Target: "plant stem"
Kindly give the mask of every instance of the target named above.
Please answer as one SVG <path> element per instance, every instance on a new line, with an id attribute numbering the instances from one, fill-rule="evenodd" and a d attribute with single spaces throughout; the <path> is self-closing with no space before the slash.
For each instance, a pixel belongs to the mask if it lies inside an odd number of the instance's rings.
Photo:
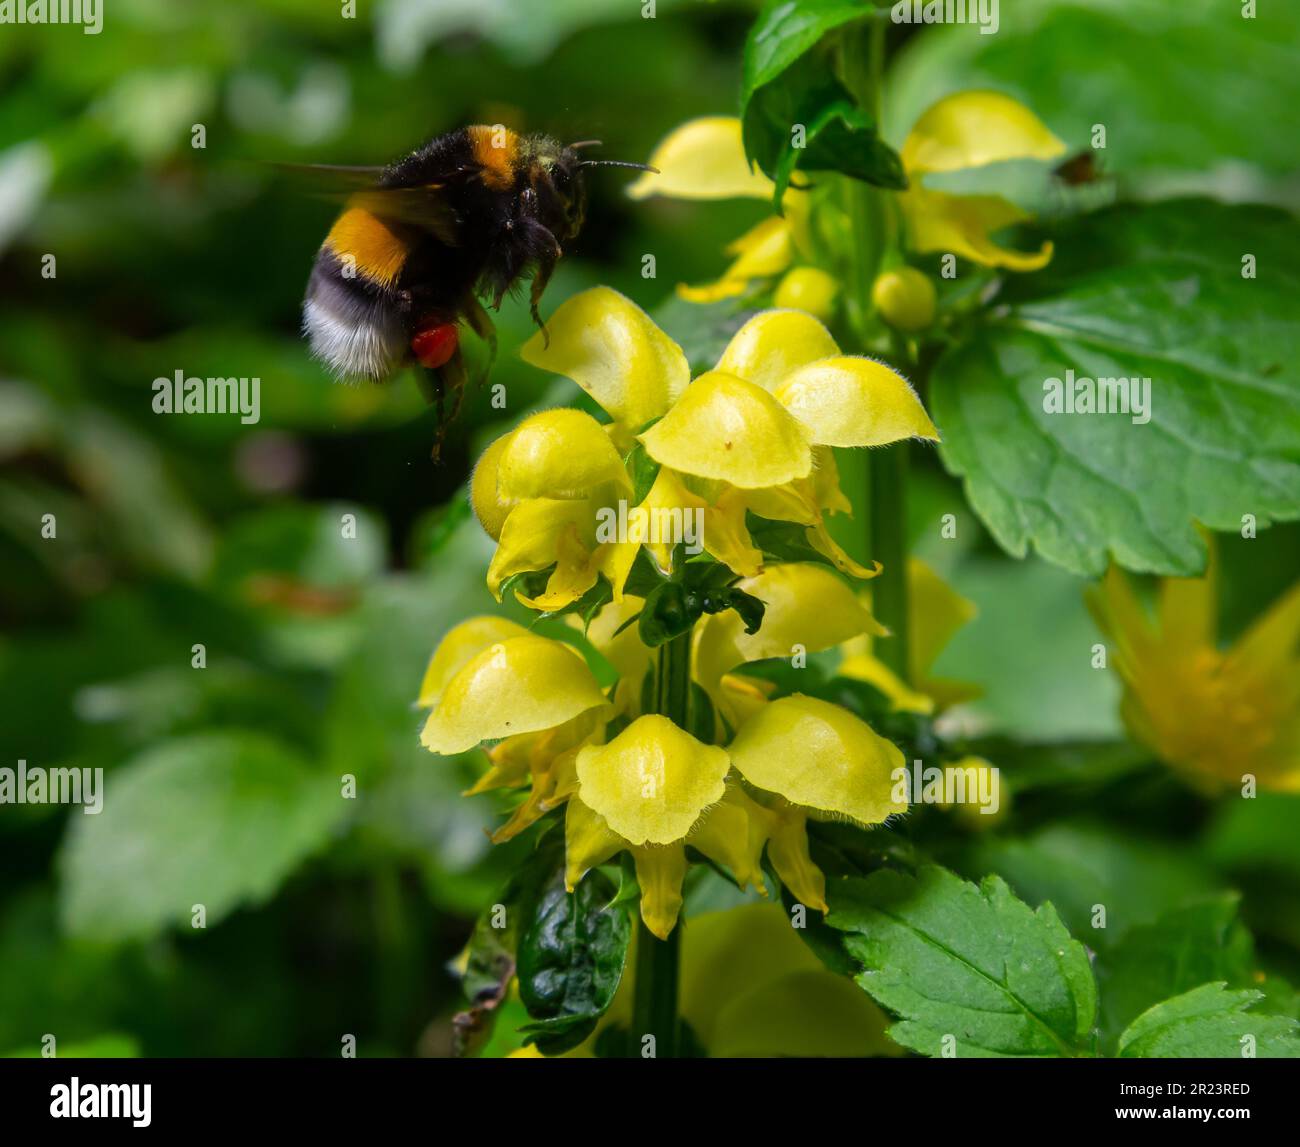
<path id="1" fill-rule="evenodd" d="M 634 1057 L 641 1055 L 641 1042 L 645 1035 L 653 1035 L 655 1040 L 655 1058 L 675 1058 L 677 1054 L 678 1034 L 678 990 L 681 922 L 665 940 L 661 940 L 649 930 L 643 921 L 638 921 L 634 993 L 634 1011 L 630 1054 Z"/>
<path id="2" fill-rule="evenodd" d="M 655 1058 L 673 1058 L 677 1055 L 679 1039 L 678 999 L 681 922 L 677 925 L 666 940 L 659 940 L 640 919 L 638 926 L 631 1055 L 641 1055 L 641 1041 L 647 1034 L 655 1036 Z M 656 672 L 655 693 L 656 711 L 684 729 L 690 730 L 691 631 L 687 632 L 660 646 Z"/>
<path id="3" fill-rule="evenodd" d="M 866 502 L 867 513 L 868 557 L 879 561 L 884 568 L 883 576 L 873 583 L 873 612 L 894 636 L 879 643 L 876 655 L 904 680 L 908 680 L 908 617 L 906 493 L 909 448 L 906 441 L 868 452 Z M 870 290 L 897 241 L 895 208 L 890 193 L 854 180 L 844 180 L 853 238 L 853 257 L 849 295 L 851 324 L 863 344 L 873 309 Z M 847 28 L 840 42 L 841 77 L 859 104 L 880 126 L 885 50 L 885 20 L 876 17 Z"/>

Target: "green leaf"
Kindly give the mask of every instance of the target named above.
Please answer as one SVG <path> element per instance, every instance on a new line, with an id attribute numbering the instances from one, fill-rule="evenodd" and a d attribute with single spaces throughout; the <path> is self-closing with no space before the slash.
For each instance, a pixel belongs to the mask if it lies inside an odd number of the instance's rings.
<path id="1" fill-rule="evenodd" d="M 1016 898 L 1001 879 L 989 876 L 978 888 L 942 868 L 922 867 L 914 877 L 886 869 L 863 879 L 850 878 L 830 884 L 828 924 L 845 932 L 845 948 L 866 968 L 856 981 L 880 1004 L 903 1018 L 888 1033 L 903 1046 L 933 1057 L 943 1054 L 945 1037 L 954 1037 L 957 1056 L 1034 1056 L 1065 1057 L 1087 1054 L 1097 1006 L 1096 987 L 1085 948 L 1070 936 L 1049 904 L 1035 911 Z"/>
<path id="2" fill-rule="evenodd" d="M 969 340 L 950 349 L 934 367 L 931 400 L 948 468 L 965 479 L 968 500 L 1004 548 L 1020 557 L 1033 545 L 1046 558 L 1076 572 L 1097 576 L 1112 558 L 1131 569 L 1183 576 L 1202 572 L 1206 552 L 1194 524 L 1237 531 L 1246 512 L 1261 525 L 1300 516 L 1300 371 L 1300 329 L 1293 320 L 1294 299 L 1300 288 L 1300 227 L 1280 211 L 1187 200 L 1144 206 L 1121 206 L 1073 221 L 1057 237 L 1057 259 L 1042 272 L 1009 280 L 1000 303 Z M 1045 413 L 1045 380 L 1064 379 L 1071 368 L 1079 378 L 1150 378 L 1149 423 L 1135 424 L 1129 414 Z M 1259 258 L 1258 279 L 1242 278 L 1242 257 L 1251 252 Z"/>
<path id="3" fill-rule="evenodd" d="M 849 23 L 872 15 L 876 5 L 869 0 L 768 0 L 751 29 L 745 48 L 743 90 L 746 101 L 758 89 L 773 82 L 801 57 L 813 49 L 828 33 Z"/>
<path id="4" fill-rule="evenodd" d="M 1208 983 L 1153 1006 L 1136 1019 L 1120 1037 L 1118 1051 L 1119 1058 L 1241 1058 L 1252 1041 L 1254 1056 L 1269 1058 L 1300 1058 L 1300 1022 L 1285 1017 L 1248 1013 L 1248 1009 L 1262 998 L 1263 993 L 1249 990 L 1228 991 L 1223 983 Z"/>
<path id="5" fill-rule="evenodd" d="M 832 73 L 826 36 L 850 23 L 873 16 L 876 6 L 869 0 L 769 0 L 751 29 L 745 51 L 742 97 L 742 128 L 747 156 L 775 181 L 778 208 L 794 170 L 834 170 L 869 183 L 897 189 L 907 186 L 900 158 L 879 136 L 872 116 L 856 104 L 851 94 Z M 802 127 L 802 137 L 796 147 L 794 129 Z"/>
<path id="6" fill-rule="evenodd" d="M 789 68 L 775 81 L 752 91 L 741 114 L 746 155 L 776 182 L 775 202 L 778 208 L 794 170 L 832 170 L 869 183 L 893 189 L 906 188 L 907 180 L 899 155 L 878 136 L 874 120 L 866 111 L 856 106 L 849 91 L 831 74 L 829 60 L 811 52 Z M 795 127 L 802 128 L 801 137 L 796 144 Z"/>
<path id="7" fill-rule="evenodd" d="M 190 924 L 195 905 L 203 905 L 209 928 L 240 906 L 267 901 L 298 864 L 324 845 L 347 810 L 335 777 L 313 773 L 299 756 L 281 743 L 259 734 L 235 730 L 200 734 L 167 742 L 135 758 L 107 777 L 100 814 L 73 813 L 61 857 L 61 917 L 71 933 L 111 941 L 149 937 L 169 925 Z"/>
<path id="8" fill-rule="evenodd" d="M 547 883 L 523 932 L 517 955 L 520 995 L 534 1021 L 522 1030 L 544 1055 L 557 1055 L 581 1043 L 591 1032 L 612 1001 L 622 975 L 632 928 L 626 905 L 618 903 L 614 884 L 598 871 L 589 872 L 572 894 L 565 891 L 562 866 Z"/>
<path id="9" fill-rule="evenodd" d="M 1141 1013 L 1170 996 L 1210 982 L 1225 982 L 1233 987 L 1250 987 L 1254 965 L 1253 939 L 1237 917 L 1240 896 L 1226 893 L 1162 916 L 1154 923 L 1133 929 L 1124 942 L 1098 964 L 1102 1006 L 1102 1034 L 1107 1044 Z"/>

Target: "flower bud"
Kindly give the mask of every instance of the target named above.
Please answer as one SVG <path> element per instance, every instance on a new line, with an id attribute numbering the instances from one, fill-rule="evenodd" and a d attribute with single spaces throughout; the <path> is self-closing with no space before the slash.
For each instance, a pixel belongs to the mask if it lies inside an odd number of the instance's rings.
<path id="1" fill-rule="evenodd" d="M 916 268 L 901 266 L 877 276 L 872 289 L 872 302 L 888 324 L 901 331 L 911 333 L 927 328 L 934 320 L 936 308 L 936 290 L 930 278 Z"/>
<path id="2" fill-rule="evenodd" d="M 823 270 L 813 267 L 794 267 L 783 277 L 775 292 L 774 305 L 778 308 L 804 311 L 823 321 L 829 321 L 834 312 L 839 285 L 835 278 Z"/>

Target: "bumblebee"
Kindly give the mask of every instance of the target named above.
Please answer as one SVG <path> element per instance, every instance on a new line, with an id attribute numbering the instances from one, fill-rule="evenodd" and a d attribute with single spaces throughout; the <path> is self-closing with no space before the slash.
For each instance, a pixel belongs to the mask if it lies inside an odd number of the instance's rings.
<path id="1" fill-rule="evenodd" d="M 310 168 L 348 182 L 352 189 L 316 256 L 303 304 L 303 330 L 312 352 L 340 380 L 364 379 L 381 383 L 412 361 L 425 368 L 425 396 L 438 403 L 441 434 L 444 396 L 452 394 L 454 418 L 467 380 L 459 333 L 462 321 L 488 346 L 486 375 L 495 354 L 495 329 L 480 299 L 498 309 L 504 296 L 531 277 L 530 306 L 534 321 L 545 331 L 538 306 L 565 244 L 579 235 L 587 205 L 582 169 L 602 165 L 643 169 L 643 165 L 582 158 L 582 150 L 599 142 L 585 141 L 565 146 L 542 134 L 521 135 L 499 125 L 476 125 L 441 135 L 386 168 Z"/>

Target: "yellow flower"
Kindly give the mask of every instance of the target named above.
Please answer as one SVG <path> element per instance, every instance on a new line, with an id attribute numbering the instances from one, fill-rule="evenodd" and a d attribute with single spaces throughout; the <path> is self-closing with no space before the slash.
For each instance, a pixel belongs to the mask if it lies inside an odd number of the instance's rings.
<path id="1" fill-rule="evenodd" d="M 1220 651 L 1216 638 L 1217 563 L 1213 550 L 1205 578 L 1161 580 L 1154 620 L 1145 612 L 1129 579 L 1116 566 L 1087 594 L 1091 610 L 1110 643 L 1111 664 L 1123 681 L 1122 715 L 1131 733 L 1166 762 L 1206 790 L 1241 785 L 1246 777 L 1255 777 L 1260 787 L 1288 792 L 1300 792 L 1300 583 L 1292 587 L 1229 648 Z"/>
<path id="2" fill-rule="evenodd" d="M 906 805 L 895 802 L 894 772 L 903 766 L 902 752 L 845 709 L 816 699 L 794 695 L 769 703 L 746 722 L 728 749 L 706 745 L 660 715 L 639 716 L 608 744 L 584 746 L 577 754 L 578 787 L 566 812 L 566 881 L 571 890 L 586 872 L 625 850 L 632 854 L 641 887 L 641 915 L 648 928 L 663 939 L 671 932 L 680 914 L 687 844 L 731 870 L 738 884 L 763 888 L 759 861 L 765 844 L 776 873 L 800 901 L 826 912 L 824 878 L 809 857 L 805 826 L 808 816 L 825 814 L 867 825 L 906 811 Z"/>
<path id="3" fill-rule="evenodd" d="M 977 610 L 974 604 L 954 591 L 927 563 L 912 557 L 908 564 L 909 685 L 873 654 L 870 633 L 845 644 L 845 657 L 837 671 L 839 675 L 867 682 L 881 691 L 892 703 L 894 709 L 926 715 L 980 695 L 976 686 L 932 677 L 930 668 L 957 630 L 975 618 Z"/>
<path id="4" fill-rule="evenodd" d="M 549 341 L 539 334 L 522 348 L 526 362 L 574 380 L 612 419 L 602 427 L 584 413 L 551 411 L 534 416 L 487 452 L 475 473 L 471 492 L 477 514 L 500 543 L 488 577 L 494 594 L 511 574 L 554 568 L 544 593 L 525 604 L 553 610 L 575 601 L 605 573 L 618 601 L 641 540 L 665 574 L 673 547 L 655 539 L 602 538 L 597 523 L 631 487 L 617 452 L 638 442 L 662 469 L 637 512 L 646 516 L 701 513 L 703 549 L 744 577 L 762 569 L 762 555 L 745 526 L 747 513 L 804 526 L 809 543 L 845 571 L 864 578 L 878 572 L 853 563 L 824 528 L 824 513 L 847 510 L 829 447 L 879 446 L 913 436 L 937 441 L 937 432 L 905 378 L 870 358 L 843 355 L 823 325 L 805 312 L 778 309 L 754 315 L 733 337 L 714 368 L 692 381 L 684 353 L 637 305 L 609 288 L 597 287 L 567 300 L 549 321 Z"/>
<path id="5" fill-rule="evenodd" d="M 926 189 L 922 184 L 926 175 L 951 173 L 1016 159 L 1052 160 L 1065 153 L 1065 146 L 1028 108 L 1008 96 L 993 91 L 965 91 L 941 99 L 918 118 L 902 147 L 901 158 L 911 186 L 898 195 L 911 249 L 919 253 L 952 253 L 986 266 L 1025 272 L 1039 269 L 1049 263 L 1054 248 L 1046 241 L 1037 252 L 1027 253 L 998 245 L 991 237 L 995 232 L 1031 217 L 1002 197 L 987 195 L 960 195 Z"/>
<path id="6" fill-rule="evenodd" d="M 481 617 L 468 620 L 450 630 L 434 652 L 422 684 L 419 704 L 432 706 L 420 738 L 425 748 L 440 755 L 456 755 L 491 741 L 489 770 L 469 792 L 474 793 L 524 784 L 532 775 L 532 793 L 493 839 L 506 840 L 564 801 L 577 788 L 576 757 L 580 747 L 602 736 L 611 707 L 588 665 L 573 648 L 561 642 L 534 635 L 503 618 Z"/>
<path id="7" fill-rule="evenodd" d="M 986 266 L 1022 271 L 1038 270 L 1052 258 L 1050 242 L 1030 254 L 998 245 L 991 235 L 1030 216 L 1001 196 L 959 195 L 925 188 L 926 175 L 943 175 L 1015 159 L 1051 160 L 1063 154 L 1066 147 L 1030 110 L 1008 96 L 988 91 L 967 91 L 941 99 L 918 119 L 902 147 L 901 158 L 911 186 L 897 196 L 907 230 L 908 248 L 918 253 L 952 253 Z M 684 122 L 659 144 L 648 161 L 659 173 L 645 173 L 627 191 L 635 199 L 654 195 L 699 200 L 744 198 L 771 199 L 775 185 L 750 165 L 743 148 L 740 120 L 727 117 L 708 117 Z M 766 218 L 727 248 L 735 260 L 716 283 L 678 288 L 679 295 L 694 302 L 708 302 L 746 294 L 755 282 L 791 272 L 776 288 L 789 301 L 802 287 L 790 279 L 814 258 L 811 220 L 812 210 L 833 210 L 827 201 L 814 201 L 812 193 L 792 188 L 785 196 L 782 215 Z M 820 318 L 830 306 L 824 286 L 813 297 Z"/>
<path id="8" fill-rule="evenodd" d="M 733 117 L 706 117 L 690 120 L 676 128 L 656 147 L 648 164 L 659 170 L 645 174 L 627 188 L 629 196 L 639 199 L 655 195 L 692 200 L 715 200 L 743 198 L 771 201 L 775 184 L 750 164 L 744 152 L 740 119 Z M 677 286 L 678 295 L 692 302 L 710 302 L 747 294 L 753 281 L 775 277 L 791 268 L 797 261 L 806 263 L 812 260 L 809 193 L 792 187 L 784 197 L 782 215 L 765 218 L 726 248 L 734 260 L 718 281 L 697 287 Z M 791 284 L 786 292 L 799 290 L 798 284 Z M 830 315 L 811 311 L 822 319 Z M 827 306 L 824 294 L 817 301 Z"/>

